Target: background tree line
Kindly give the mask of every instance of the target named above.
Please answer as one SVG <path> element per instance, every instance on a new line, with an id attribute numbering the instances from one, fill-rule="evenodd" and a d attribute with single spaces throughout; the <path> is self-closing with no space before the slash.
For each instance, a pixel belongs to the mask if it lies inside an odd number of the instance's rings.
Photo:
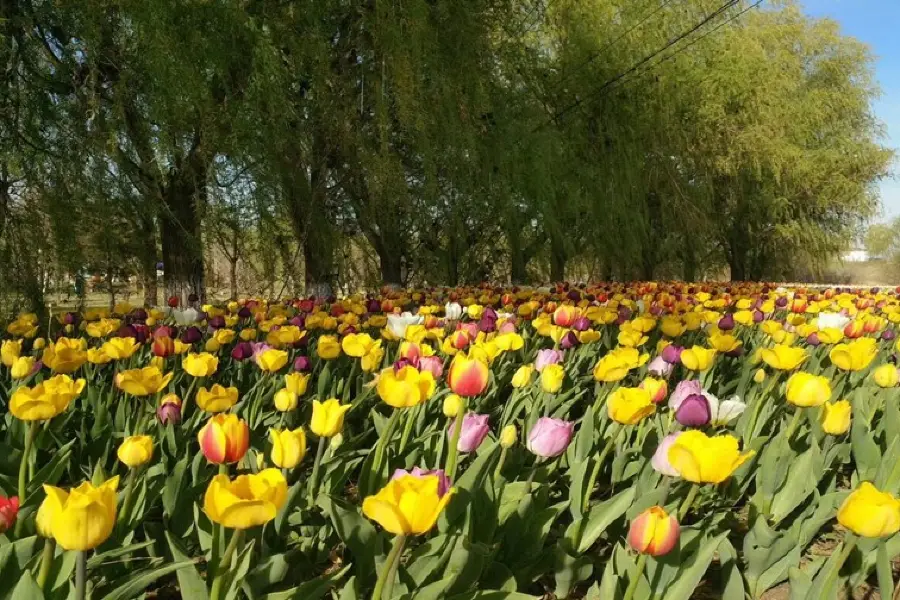
<path id="1" fill-rule="evenodd" d="M 742 0 L 307 0 L 190 0 L 183 2 L 0 0 L 0 286 L 11 295 L 41 307 L 49 284 L 100 273 L 112 292 L 115 279 L 136 277 L 147 302 L 194 293 L 318 294 L 383 284 L 457 284 L 491 280 L 521 283 L 568 279 L 696 278 L 727 273 L 734 279 L 781 278 L 816 268 L 846 246 L 877 208 L 874 184 L 888 173 L 892 158 L 870 106 L 877 92 L 866 46 L 840 33 L 835 22 L 809 19 L 792 0 L 764 4 Z M 159 262 L 164 263 L 164 291 L 156 286 Z"/>

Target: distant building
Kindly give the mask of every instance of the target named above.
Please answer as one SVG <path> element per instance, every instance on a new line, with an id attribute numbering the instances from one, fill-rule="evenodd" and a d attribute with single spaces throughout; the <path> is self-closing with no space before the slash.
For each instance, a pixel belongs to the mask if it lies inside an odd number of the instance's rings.
<path id="1" fill-rule="evenodd" d="M 870 256 L 867 250 L 859 248 L 855 248 L 857 249 L 852 249 L 846 252 L 842 255 L 842 260 L 845 262 L 866 262 L 870 260 Z"/>

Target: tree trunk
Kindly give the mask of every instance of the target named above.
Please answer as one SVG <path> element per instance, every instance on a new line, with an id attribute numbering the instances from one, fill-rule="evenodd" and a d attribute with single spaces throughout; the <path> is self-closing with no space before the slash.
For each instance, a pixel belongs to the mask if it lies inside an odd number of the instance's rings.
<path id="1" fill-rule="evenodd" d="M 398 288 L 402 287 L 402 257 L 399 252 L 393 252 L 389 249 L 379 252 L 380 265 L 382 280 L 384 285 L 394 288 Z"/>
<path id="2" fill-rule="evenodd" d="M 182 306 L 187 306 L 189 296 L 194 293 L 202 304 L 205 298 L 204 262 L 201 225 L 201 216 L 206 197 L 206 178 L 208 166 L 198 158 L 191 161 L 184 172 L 176 171 L 171 178 L 164 197 L 164 206 L 160 215 L 160 232 L 164 270 L 164 283 L 167 297 L 175 296 L 181 300 Z"/>
<path id="3" fill-rule="evenodd" d="M 310 225 L 302 241 L 304 264 L 304 282 L 307 295 L 313 295 L 319 297 L 328 297 L 333 295 L 334 259 L 333 240 L 323 207 L 313 208 L 310 218 Z"/>
<path id="4" fill-rule="evenodd" d="M 238 297 L 237 274 L 237 267 L 238 261 L 236 257 L 229 261 L 229 274 L 230 296 L 232 300 L 236 300 Z"/>
<path id="5" fill-rule="evenodd" d="M 510 252 L 510 282 L 514 285 L 521 285 L 527 283 L 527 262 L 522 245 L 522 241 L 518 232 L 509 231 L 507 235 Z"/>
<path id="6" fill-rule="evenodd" d="M 551 251 L 550 262 L 551 272 L 550 276 L 552 282 L 565 282 L 565 270 L 568 256 L 562 240 L 555 236 L 551 236 Z"/>

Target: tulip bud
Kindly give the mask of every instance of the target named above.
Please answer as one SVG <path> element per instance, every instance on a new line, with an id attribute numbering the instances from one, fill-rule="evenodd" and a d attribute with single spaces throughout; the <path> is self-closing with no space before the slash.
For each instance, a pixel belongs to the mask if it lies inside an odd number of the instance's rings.
<path id="1" fill-rule="evenodd" d="M 43 349 L 46 345 L 46 340 L 43 338 L 36 338 L 33 343 L 33 347 L 35 350 L 39 350 Z"/>
<path id="2" fill-rule="evenodd" d="M 0 535 L 2 535 L 12 527 L 15 522 L 19 508 L 19 501 L 17 496 L 15 496 L 8 498 L 0 496 Z"/>
<path id="3" fill-rule="evenodd" d="M 330 449 L 334 452 L 338 450 L 344 441 L 343 434 L 339 433 L 334 436 L 330 438 L 329 445 Z"/>
<path id="4" fill-rule="evenodd" d="M 823 409 L 821 417 L 821 423 L 823 431 L 827 434 L 832 435 L 842 435 L 850 429 L 852 409 L 848 400 L 841 400 L 833 403 L 827 402 L 822 405 Z"/>
<path id="5" fill-rule="evenodd" d="M 272 445 L 271 459 L 274 464 L 280 468 L 290 469 L 296 467 L 302 460 L 306 453 L 307 445 L 305 432 L 302 427 L 292 431 L 288 430 L 278 430 L 274 429 L 270 430 L 270 437 Z"/>
<path id="6" fill-rule="evenodd" d="M 172 424 L 177 424 L 181 422 L 182 412 L 182 403 L 180 399 L 176 394 L 172 393 L 163 397 L 157 410 L 157 415 L 158 419 L 163 425 Z"/>
<path id="7" fill-rule="evenodd" d="M 450 393 L 444 399 L 442 409 L 445 416 L 449 418 L 454 418 L 458 414 L 461 407 L 461 398 L 456 394 Z"/>
<path id="8" fill-rule="evenodd" d="M 30 356 L 20 356 L 14 361 L 10 371 L 12 379 L 22 379 L 30 375 L 35 364 L 35 359 Z"/>
<path id="9" fill-rule="evenodd" d="M 489 415 L 485 414 L 469 413 L 463 417 L 461 431 L 458 439 L 457 448 L 459 452 L 466 453 L 470 453 L 476 450 L 481 444 L 490 430 L 489 421 Z M 456 422 L 452 421 L 447 431 L 448 439 L 452 440 L 454 435 Z"/>
<path id="10" fill-rule="evenodd" d="M 294 410 L 298 403 L 297 394 L 291 391 L 286 388 L 282 388 L 276 392 L 274 399 L 274 403 L 277 410 L 283 412 Z"/>
<path id="11" fill-rule="evenodd" d="M 509 424 L 501 430 L 500 441 L 501 448 L 509 448 L 516 444 L 518 434 L 515 425 Z"/>
<path id="12" fill-rule="evenodd" d="M 150 436 L 142 435 L 126 437 L 117 449 L 117 458 L 124 464 L 130 468 L 136 468 L 150 461 L 153 453 L 153 441 Z"/>
<path id="13" fill-rule="evenodd" d="M 900 379 L 897 368 L 893 365 L 889 364 L 883 364 L 873 370 L 872 377 L 878 386 L 884 388 L 895 387 Z"/>
<path id="14" fill-rule="evenodd" d="M 753 380 L 755 383 L 760 384 L 764 381 L 766 377 L 766 373 L 764 369 L 760 368 L 755 371 L 753 376 Z"/>
<path id="15" fill-rule="evenodd" d="M 683 348 L 674 344 L 670 344 L 663 349 L 661 355 L 662 359 L 667 363 L 674 365 L 680 364 L 681 355 Z"/>
<path id="16" fill-rule="evenodd" d="M 723 331 L 729 331 L 734 329 L 735 325 L 735 320 L 733 314 L 729 313 L 720 318 L 718 322 L 718 328 Z"/>
<path id="17" fill-rule="evenodd" d="M 214 338 L 209 338 L 205 344 L 205 352 L 215 353 L 221 348 L 221 344 Z"/>
<path id="18" fill-rule="evenodd" d="M 294 371 L 305 372 L 311 370 L 311 362 L 309 358 L 305 356 L 300 356 L 295 359 L 293 365 Z"/>
<path id="19" fill-rule="evenodd" d="M 628 544 L 635 550 L 640 553 L 656 557 L 664 555 L 671 551 L 678 542 L 680 528 L 677 519 L 669 514 L 660 506 L 653 506 L 640 514 L 631 523 L 628 534 Z"/>
<path id="20" fill-rule="evenodd" d="M 567 448 L 573 436 L 575 423 L 547 417 L 540 417 L 529 433 L 526 445 L 531 452 L 540 457 L 549 458 L 561 455 Z"/>
<path id="21" fill-rule="evenodd" d="M 675 414 L 676 419 L 681 425 L 692 427 L 697 427 L 705 425 L 709 423 L 711 416 L 711 411 L 709 402 L 703 394 L 691 394 L 684 399 L 678 407 Z"/>

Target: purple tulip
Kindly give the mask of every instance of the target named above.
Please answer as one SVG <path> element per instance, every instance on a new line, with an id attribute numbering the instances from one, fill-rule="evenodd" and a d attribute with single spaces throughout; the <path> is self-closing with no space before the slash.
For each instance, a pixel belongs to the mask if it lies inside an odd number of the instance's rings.
<path id="1" fill-rule="evenodd" d="M 237 314 L 240 319 L 244 319 L 248 318 L 252 315 L 251 310 L 246 306 L 244 306 L 239 309 Z"/>
<path id="2" fill-rule="evenodd" d="M 183 331 L 180 337 L 182 342 L 186 344 L 192 344 L 199 341 L 202 337 L 202 333 L 199 328 L 195 326 L 191 326 Z"/>
<path id="3" fill-rule="evenodd" d="M 295 360 L 293 366 L 294 370 L 300 372 L 306 372 L 311 370 L 311 363 L 310 359 L 306 356 L 298 356 Z"/>
<path id="4" fill-rule="evenodd" d="M 711 411 L 709 402 L 703 394 L 690 394 L 681 402 L 675 412 L 675 418 L 680 424 L 690 427 L 697 427 L 707 425 L 711 417 Z"/>
<path id="5" fill-rule="evenodd" d="M 807 337 L 807 343 L 812 346 L 815 347 L 819 346 L 821 342 L 817 332 L 811 332 Z"/>
<path id="6" fill-rule="evenodd" d="M 680 359 L 683 348 L 674 344 L 669 344 L 662 350 L 661 356 L 664 361 L 672 365 L 680 364 Z"/>
<path id="7" fill-rule="evenodd" d="M 671 464 L 668 457 L 669 450 L 675 442 L 682 432 L 675 432 L 664 437 L 651 459 L 651 465 L 654 470 L 664 475 L 675 477 L 679 476 L 678 472 Z"/>
<path id="8" fill-rule="evenodd" d="M 137 342 L 137 332 L 135 328 L 131 325 L 122 325 L 116 333 L 116 337 L 125 338 L 129 337 L 134 338 Z"/>
<path id="9" fill-rule="evenodd" d="M 490 430 L 489 423 L 489 415 L 468 412 L 463 419 L 462 427 L 457 445 L 458 452 L 469 453 L 475 451 L 480 445 Z M 455 421 L 452 421 L 448 429 L 448 438 L 452 440 L 455 429 Z"/>
<path id="10" fill-rule="evenodd" d="M 67 312 L 63 317 L 63 324 L 68 325 L 77 325 L 79 318 L 79 314 L 72 312 Z"/>
<path id="11" fill-rule="evenodd" d="M 427 371 L 431 373 L 436 381 L 440 379 L 443 373 L 443 362 L 440 357 L 436 356 L 429 356 L 419 358 L 419 371 Z"/>
<path id="12" fill-rule="evenodd" d="M 144 322 L 148 318 L 148 314 L 146 310 L 142 308 L 135 308 L 131 313 L 131 318 L 135 321 L 140 322 Z"/>
<path id="13" fill-rule="evenodd" d="M 764 319 L 765 321 L 765 314 L 762 312 L 758 310 L 754 310 L 753 313 L 753 322 L 756 323 L 761 323 Z"/>
<path id="14" fill-rule="evenodd" d="M 539 373 L 548 365 L 560 363 L 562 361 L 563 355 L 561 351 L 553 349 L 541 349 L 538 353 L 534 363 L 535 368 Z"/>
<path id="15" fill-rule="evenodd" d="M 579 291 L 573 289 L 568 292 L 567 297 L 570 301 L 575 302 L 576 302 L 580 301 L 581 297 L 581 295 Z"/>
<path id="16" fill-rule="evenodd" d="M 245 360 L 251 357 L 253 353 L 252 346 L 249 342 L 243 341 L 239 341 L 232 350 L 231 355 L 234 360 L 241 361 Z"/>
<path id="17" fill-rule="evenodd" d="M 675 366 L 667 362 L 661 356 L 657 356 L 648 364 L 648 370 L 652 376 L 669 378 Z"/>
<path id="18" fill-rule="evenodd" d="M 780 297 L 775 300 L 775 305 L 779 308 L 784 308 L 787 306 L 788 302 L 787 298 L 783 296 Z"/>
<path id="19" fill-rule="evenodd" d="M 486 307 L 482 313 L 482 319 L 487 319 L 495 322 L 499 319 L 497 312 L 491 307 Z"/>
<path id="20" fill-rule="evenodd" d="M 496 331 L 496 319 L 490 319 L 485 315 L 479 320 L 478 324 L 478 328 L 480 332 L 489 333 Z"/>
<path id="21" fill-rule="evenodd" d="M 565 334 L 565 335 L 560 342 L 560 346 L 563 350 L 567 350 L 578 346 L 580 342 L 575 334 L 571 330 Z"/>
<path id="22" fill-rule="evenodd" d="M 226 324 L 223 316 L 216 316 L 211 318 L 210 318 L 208 322 L 208 326 L 212 329 L 217 329 L 225 327 Z"/>
<path id="23" fill-rule="evenodd" d="M 450 490 L 450 481 L 443 469 L 429 470 L 425 470 L 415 466 L 410 472 L 403 469 L 396 469 L 392 475 L 391 480 L 404 476 L 412 476 L 420 478 L 433 475 L 438 477 L 438 496 L 442 497 Z"/>
<path id="24" fill-rule="evenodd" d="M 418 370 L 419 366 L 419 361 L 417 357 L 402 357 L 394 362 L 392 366 L 395 373 L 397 373 L 405 367 L 410 366 Z"/>
<path id="25" fill-rule="evenodd" d="M 548 417 L 540 417 L 529 433 L 527 441 L 527 448 L 535 455 L 547 458 L 556 457 L 565 452 L 573 436 L 575 423 Z"/>
<path id="26" fill-rule="evenodd" d="M 381 304 L 378 300 L 369 298 L 366 302 L 366 311 L 369 313 L 376 313 L 381 312 Z"/>
<path id="27" fill-rule="evenodd" d="M 509 333 L 516 333 L 516 324 L 515 319 L 509 318 L 498 328 L 498 333 L 502 334 Z"/>
<path id="28" fill-rule="evenodd" d="M 720 330 L 727 331 L 733 330 L 735 326 L 735 322 L 733 314 L 729 313 L 721 318 L 718 323 L 718 327 Z"/>
<path id="29" fill-rule="evenodd" d="M 678 383 L 670 396 L 668 404 L 672 410 L 677 411 L 681 404 L 688 396 L 703 393 L 703 388 L 698 380 L 683 380 Z"/>
<path id="30" fill-rule="evenodd" d="M 586 316 L 581 315 L 575 319 L 572 325 L 572 329 L 579 332 L 584 331 L 590 328 L 591 324 L 590 320 Z"/>
<path id="31" fill-rule="evenodd" d="M 892 341 L 896 338 L 896 334 L 894 330 L 890 329 L 885 329 L 881 335 L 881 339 L 885 341 Z"/>
<path id="32" fill-rule="evenodd" d="M 181 422 L 182 414 L 182 408 L 179 404 L 172 402 L 168 402 L 159 406 L 157 410 L 157 416 L 161 424 L 166 425 L 170 423 L 174 425 Z"/>

